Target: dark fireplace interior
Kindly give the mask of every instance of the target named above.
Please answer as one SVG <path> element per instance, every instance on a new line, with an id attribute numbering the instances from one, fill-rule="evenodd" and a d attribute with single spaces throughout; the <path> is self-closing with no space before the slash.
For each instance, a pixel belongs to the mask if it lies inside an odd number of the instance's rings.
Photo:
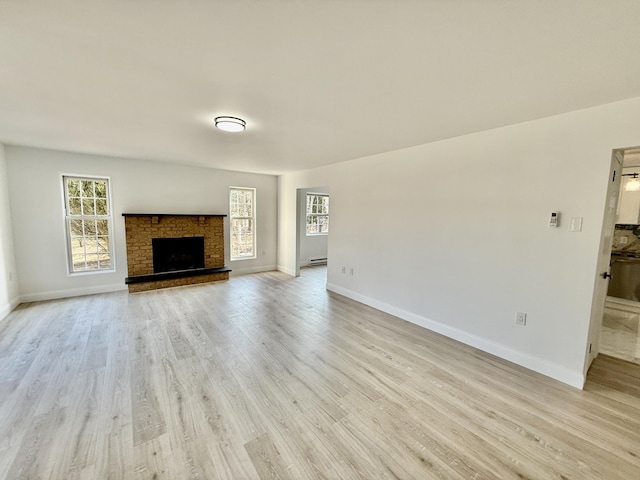
<path id="1" fill-rule="evenodd" d="M 199 237 L 165 238 L 152 238 L 153 265 L 153 272 L 157 273 L 204 268 L 205 264 L 204 245 L 204 236 Z"/>

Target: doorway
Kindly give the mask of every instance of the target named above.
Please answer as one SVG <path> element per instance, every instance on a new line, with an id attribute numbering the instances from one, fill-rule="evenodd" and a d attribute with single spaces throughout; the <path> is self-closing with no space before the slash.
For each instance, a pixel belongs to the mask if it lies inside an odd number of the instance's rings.
<path id="1" fill-rule="evenodd" d="M 609 283 L 600 330 L 599 352 L 614 357 L 640 364 L 640 148 L 622 149 L 623 159 L 617 214 L 611 246 L 610 272 L 612 276 Z"/>
<path id="2" fill-rule="evenodd" d="M 300 269 L 310 267 L 322 267 L 325 273 L 328 261 L 329 223 L 330 207 L 329 186 L 324 186 L 297 188 L 296 217 L 296 276 L 300 276 Z"/>

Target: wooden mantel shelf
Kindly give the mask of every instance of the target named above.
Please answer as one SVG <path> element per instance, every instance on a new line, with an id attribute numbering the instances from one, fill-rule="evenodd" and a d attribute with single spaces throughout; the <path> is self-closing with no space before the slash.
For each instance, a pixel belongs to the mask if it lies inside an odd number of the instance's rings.
<path id="1" fill-rule="evenodd" d="M 166 216 L 183 217 L 226 217 L 226 214 L 189 214 L 167 213 L 122 213 L 122 216 L 127 217 L 162 217 Z"/>

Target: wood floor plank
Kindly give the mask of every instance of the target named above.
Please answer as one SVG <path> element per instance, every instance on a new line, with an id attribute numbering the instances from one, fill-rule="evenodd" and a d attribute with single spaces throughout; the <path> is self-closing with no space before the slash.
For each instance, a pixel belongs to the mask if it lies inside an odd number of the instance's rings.
<path id="1" fill-rule="evenodd" d="M 282 459 L 281 454 L 270 439 L 266 433 L 246 444 L 245 447 L 261 480 L 294 480 L 299 477 L 294 476 L 294 472 L 290 472 L 289 465 Z"/>
<path id="2" fill-rule="evenodd" d="M 157 390 L 158 386 L 154 385 L 153 376 L 151 370 L 154 366 L 153 362 L 149 356 L 143 356 L 134 359 L 131 371 L 132 401 L 132 417 L 134 426 L 133 431 L 134 437 L 133 442 L 135 446 L 149 441 L 161 435 L 166 433 L 166 424 L 164 412 L 160 407 Z"/>
<path id="3" fill-rule="evenodd" d="M 229 281 L 131 295 L 120 292 L 21 305 L 0 323 L 0 478 L 65 480 L 128 479 L 260 480 L 265 479 L 606 479 L 637 480 L 640 476 L 640 366 L 603 356 L 594 360 L 584 392 L 325 290 L 325 267 L 313 267 L 295 278 L 276 272 L 232 277 Z"/>
<path id="4" fill-rule="evenodd" d="M 104 384 L 104 370 L 91 370 L 80 373 L 73 381 L 74 390 L 77 394 L 76 401 L 64 409 L 65 413 L 58 427 L 59 431 L 56 436 L 62 440 L 51 445 L 52 451 L 50 455 L 56 462 L 45 462 L 46 472 L 45 478 L 67 478 L 71 480 L 80 479 L 84 470 L 95 464 L 97 456 L 96 446 L 98 441 L 98 434 L 97 427 L 101 420 L 98 414 L 99 410 L 100 400 L 104 393 L 102 389 Z"/>
<path id="5" fill-rule="evenodd" d="M 50 478 L 48 472 L 55 463 L 56 459 L 52 452 L 52 447 L 56 444 L 55 440 L 66 417 L 65 408 L 36 416 L 30 419 L 26 428 L 27 432 L 22 442 L 20 449 L 13 462 L 6 478 L 16 480 L 21 480 L 41 478 Z"/>
<path id="6" fill-rule="evenodd" d="M 209 453 L 212 462 L 216 470 L 215 475 L 207 480 L 223 480 L 236 478 L 248 480 L 256 480 L 260 478 L 248 453 L 243 447 L 220 441 L 222 442 L 214 442 L 208 445 Z"/>

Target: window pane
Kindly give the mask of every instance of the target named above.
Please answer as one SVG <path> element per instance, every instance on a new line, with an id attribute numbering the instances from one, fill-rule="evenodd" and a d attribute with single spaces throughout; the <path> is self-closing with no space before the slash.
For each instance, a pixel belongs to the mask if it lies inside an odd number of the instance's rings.
<path id="1" fill-rule="evenodd" d="M 96 181 L 95 184 L 95 195 L 97 198 L 101 198 L 106 199 L 107 195 L 106 186 L 106 182 L 102 181 Z"/>
<path id="2" fill-rule="evenodd" d="M 70 197 L 79 197 L 80 195 L 80 182 L 79 180 L 69 179 L 67 183 L 67 189 L 69 198 Z"/>
<path id="3" fill-rule="evenodd" d="M 96 222 L 97 230 L 97 234 L 105 236 L 108 235 L 108 220 L 97 220 Z"/>
<path id="4" fill-rule="evenodd" d="M 308 216 L 307 219 L 307 225 L 306 232 L 307 234 L 311 234 L 318 233 L 318 229 L 317 218 L 316 216 Z"/>
<path id="5" fill-rule="evenodd" d="M 95 254 L 87 254 L 86 257 L 86 270 L 97 270 L 99 266 L 98 260 L 98 256 Z"/>
<path id="6" fill-rule="evenodd" d="M 73 197 L 75 198 L 69 198 L 69 214 L 72 215 L 81 215 L 81 203 L 80 198 L 79 198 Z"/>
<path id="7" fill-rule="evenodd" d="M 318 219 L 318 229 L 319 233 L 328 233 L 329 227 L 329 217 L 327 216 L 319 216 Z"/>
<path id="8" fill-rule="evenodd" d="M 98 243 L 96 238 L 94 237 L 85 237 L 84 241 L 84 245 L 85 251 L 87 254 L 92 253 L 98 253 Z"/>
<path id="9" fill-rule="evenodd" d="M 88 199 L 84 198 L 82 200 L 82 214 L 85 215 L 95 215 L 94 200 L 93 198 Z"/>
<path id="10" fill-rule="evenodd" d="M 80 254 L 78 255 L 74 255 L 73 258 L 73 267 L 74 271 L 86 271 L 85 256 L 84 254 Z"/>
<path id="11" fill-rule="evenodd" d="M 109 242 L 108 237 L 100 236 L 99 237 L 95 237 L 97 238 L 98 246 L 98 251 L 101 253 L 109 252 Z"/>
<path id="12" fill-rule="evenodd" d="M 72 236 L 79 236 L 83 235 L 83 221 L 81 220 L 70 220 L 70 231 Z"/>
<path id="13" fill-rule="evenodd" d="M 329 197 L 327 196 L 323 196 L 322 199 L 322 213 L 324 214 L 328 214 L 329 210 Z"/>
<path id="14" fill-rule="evenodd" d="M 238 214 L 239 205 L 237 200 L 238 196 L 238 191 L 236 190 L 232 190 L 230 201 L 230 217 L 232 218 L 239 215 Z"/>
<path id="15" fill-rule="evenodd" d="M 83 220 L 84 224 L 84 235 L 87 236 L 92 236 L 96 235 L 96 221 L 94 220 Z"/>
<path id="16" fill-rule="evenodd" d="M 96 215 L 106 215 L 108 214 L 107 209 L 107 203 L 106 199 L 96 199 L 96 204 L 95 202 L 96 208 Z"/>
<path id="17" fill-rule="evenodd" d="M 84 241 L 81 239 L 74 239 L 71 252 L 74 266 L 81 263 L 84 266 L 85 249 L 84 251 Z"/>
<path id="18" fill-rule="evenodd" d="M 94 182 L 90 180 L 84 180 L 81 182 L 82 196 L 84 198 L 93 198 L 94 196 L 94 189 L 93 191 Z"/>
<path id="19" fill-rule="evenodd" d="M 100 268 L 110 268 L 111 266 L 111 259 L 109 254 L 108 253 L 106 254 L 102 254 L 98 255 L 99 265 Z"/>

